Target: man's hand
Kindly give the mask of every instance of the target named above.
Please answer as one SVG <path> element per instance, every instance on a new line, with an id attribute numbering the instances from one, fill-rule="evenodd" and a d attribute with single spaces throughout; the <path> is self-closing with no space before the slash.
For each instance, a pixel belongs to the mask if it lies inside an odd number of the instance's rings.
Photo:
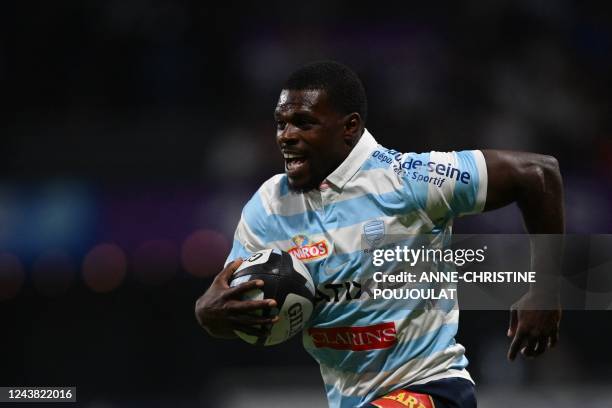
<path id="1" fill-rule="evenodd" d="M 272 299 L 240 301 L 241 295 L 253 289 L 263 287 L 264 282 L 260 280 L 249 281 L 230 288 L 229 283 L 231 277 L 243 260 L 239 258 L 226 266 L 217 276 L 209 288 L 197 301 L 195 307 L 195 313 L 197 321 L 211 336 L 221 338 L 236 338 L 234 330 L 238 330 L 247 334 L 257 336 L 265 336 L 269 331 L 270 326 L 277 321 L 279 317 L 262 317 L 255 314 L 258 310 L 276 307 L 276 301 Z"/>
<path id="2" fill-rule="evenodd" d="M 558 296 L 546 297 L 530 291 L 512 306 L 511 311 L 509 328 L 507 334 L 512 340 L 508 353 L 508 359 L 513 361 L 520 350 L 524 357 L 536 357 L 543 353 L 547 348 L 551 348 L 555 346 L 558 340 L 560 319 L 561 319 L 561 308 Z"/>

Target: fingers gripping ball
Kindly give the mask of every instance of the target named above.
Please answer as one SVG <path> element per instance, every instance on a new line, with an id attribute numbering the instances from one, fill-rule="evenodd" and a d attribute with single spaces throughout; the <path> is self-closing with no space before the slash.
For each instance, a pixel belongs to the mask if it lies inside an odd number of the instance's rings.
<path id="1" fill-rule="evenodd" d="M 234 332 L 247 343 L 266 346 L 282 343 L 301 331 L 312 314 L 315 291 L 313 280 L 308 270 L 303 263 L 289 253 L 274 249 L 268 249 L 253 253 L 249 258 L 244 261 L 231 277 L 230 288 L 247 281 L 259 279 L 264 282 L 263 288 L 249 291 L 243 295 L 243 300 L 276 299 L 277 307 L 270 310 L 258 310 L 259 315 L 266 317 L 278 315 L 280 319 L 272 326 L 268 336 L 260 337 L 246 334 L 239 331 Z"/>

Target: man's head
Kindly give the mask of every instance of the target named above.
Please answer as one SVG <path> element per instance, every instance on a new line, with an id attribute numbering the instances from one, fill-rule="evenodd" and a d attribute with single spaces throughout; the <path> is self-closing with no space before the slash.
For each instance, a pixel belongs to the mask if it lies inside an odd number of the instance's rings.
<path id="1" fill-rule="evenodd" d="M 288 78 L 283 87 L 274 114 L 277 126 L 277 142 L 285 159 L 285 166 L 290 188 L 301 191 L 305 191 L 315 188 L 344 161 L 363 132 L 367 113 L 367 102 L 364 88 L 356 74 L 347 67 L 339 63 L 326 61 L 309 64 L 297 70 Z"/>

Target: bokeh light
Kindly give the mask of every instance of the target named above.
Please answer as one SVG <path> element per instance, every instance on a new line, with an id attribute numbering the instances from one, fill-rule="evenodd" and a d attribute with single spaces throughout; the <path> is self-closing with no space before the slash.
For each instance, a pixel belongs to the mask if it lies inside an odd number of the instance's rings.
<path id="1" fill-rule="evenodd" d="M 179 267 L 178 250 L 176 245 L 172 242 L 168 240 L 151 240 L 143 243 L 138 247 L 134 253 L 133 260 L 134 273 L 138 280 L 146 284 L 155 285 L 160 285 L 169 281 L 175 274 Z"/>
<path id="2" fill-rule="evenodd" d="M 107 243 L 96 245 L 85 257 L 83 263 L 83 278 L 87 286 L 91 289 L 96 292 L 102 293 L 111 291 L 120 285 L 125 278 L 127 267 L 127 260 L 124 252 L 118 245 Z"/>
<path id="3" fill-rule="evenodd" d="M 58 296 L 65 293 L 70 287 L 74 280 L 76 269 L 75 264 L 71 257 L 65 252 L 60 250 L 51 250 L 40 255 L 33 265 L 32 270 L 32 278 L 34 285 L 39 292 L 49 297 Z"/>
<path id="4" fill-rule="evenodd" d="M 214 275 L 220 271 L 230 249 L 229 240 L 222 234 L 213 230 L 198 230 L 187 237 L 182 246 L 181 251 L 181 259 L 183 267 L 191 274 L 198 277 L 205 277 Z"/>
<path id="5" fill-rule="evenodd" d="M 23 284 L 25 276 L 22 264 L 16 256 L 7 252 L 0 252 L 0 301 L 14 298 L 20 290 Z"/>

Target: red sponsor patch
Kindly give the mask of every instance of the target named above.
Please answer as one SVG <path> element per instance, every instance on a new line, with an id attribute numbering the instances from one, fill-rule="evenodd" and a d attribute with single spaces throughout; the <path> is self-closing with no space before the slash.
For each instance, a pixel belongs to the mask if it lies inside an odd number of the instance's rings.
<path id="1" fill-rule="evenodd" d="M 329 253 L 327 242 L 324 240 L 313 243 L 299 246 L 295 246 L 287 250 L 287 252 L 295 256 L 302 261 L 308 261 L 326 257 Z"/>
<path id="2" fill-rule="evenodd" d="M 397 341 L 396 330 L 394 322 L 388 322 L 370 326 L 358 327 L 309 328 L 308 332 L 317 348 L 325 347 L 340 350 L 348 350 L 359 351 L 388 348 L 394 345 Z"/>
<path id="3" fill-rule="evenodd" d="M 435 405 L 430 395 L 417 393 L 407 390 L 400 389 L 371 402 L 372 405 L 381 408 L 435 408 Z"/>

